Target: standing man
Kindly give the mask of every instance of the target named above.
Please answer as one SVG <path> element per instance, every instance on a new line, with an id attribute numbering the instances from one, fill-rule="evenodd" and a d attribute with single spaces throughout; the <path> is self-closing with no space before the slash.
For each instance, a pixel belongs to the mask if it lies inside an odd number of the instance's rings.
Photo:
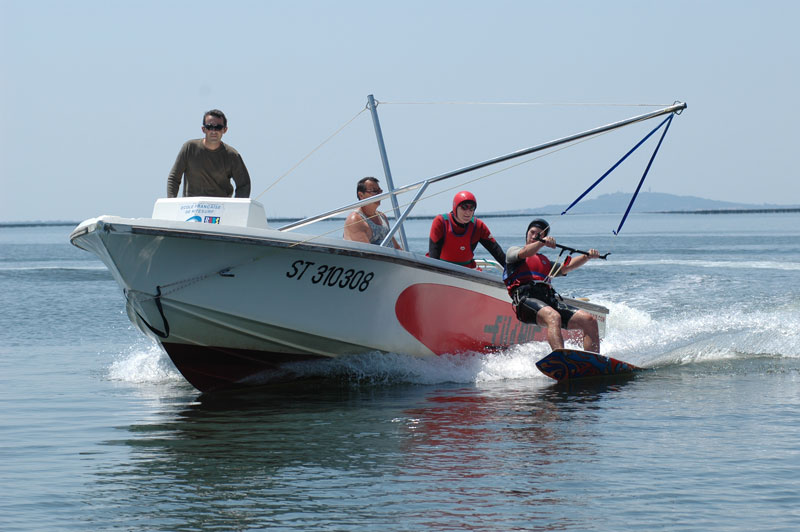
<path id="1" fill-rule="evenodd" d="M 477 205 L 476 197 L 469 191 L 461 191 L 454 196 L 452 212 L 439 215 L 433 220 L 430 232 L 428 256 L 472 268 L 477 267 L 474 258 L 474 250 L 479 242 L 502 266 L 506 263 L 506 256 L 502 249 L 493 237 L 485 223 L 474 216 Z"/>
<path id="2" fill-rule="evenodd" d="M 187 141 L 182 147 L 168 176 L 167 197 L 173 198 L 178 196 L 182 179 L 184 179 L 183 196 L 198 196 L 229 197 L 233 196 L 234 190 L 231 180 L 236 184 L 235 197 L 242 198 L 249 198 L 251 186 L 250 177 L 240 154 L 232 147 L 222 142 L 222 137 L 227 131 L 227 119 L 222 111 L 214 109 L 204 113 L 202 127 L 205 137 Z"/>
<path id="3" fill-rule="evenodd" d="M 346 219 L 343 237 L 346 240 L 369 243 L 379 245 L 388 234 L 390 229 L 388 220 L 385 214 L 377 210 L 380 204 L 380 199 L 379 201 L 362 206 L 351 213 Z M 371 177 L 365 177 L 357 182 L 357 197 L 359 201 L 383 192 L 379 185 L 378 179 Z M 394 248 L 403 249 L 393 237 L 392 241 Z"/>
<path id="4" fill-rule="evenodd" d="M 568 257 L 563 264 L 551 262 L 545 255 L 538 253 L 542 247 L 556 248 L 556 240 L 549 236 L 549 225 L 544 219 L 535 219 L 527 226 L 525 247 L 513 246 L 508 249 L 506 267 L 503 275 L 503 279 L 512 298 L 512 303 L 518 319 L 525 323 L 534 323 L 547 328 L 547 340 L 553 350 L 565 347 L 561 329 L 579 329 L 584 333 L 583 344 L 584 350 L 599 353 L 600 346 L 598 325 L 595 317 L 587 312 L 566 304 L 551 286 L 551 278 L 560 275 L 564 275 L 584 264 L 590 259 L 599 257 L 599 252 L 595 249 L 590 249 L 587 255 L 582 255 L 576 258 Z"/>

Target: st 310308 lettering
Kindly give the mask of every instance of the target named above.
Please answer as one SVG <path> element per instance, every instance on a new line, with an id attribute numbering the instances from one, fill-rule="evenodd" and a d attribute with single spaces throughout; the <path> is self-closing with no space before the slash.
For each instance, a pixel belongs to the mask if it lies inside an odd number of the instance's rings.
<path id="1" fill-rule="evenodd" d="M 341 288 L 363 292 L 369 288 L 370 283 L 375 276 L 374 272 L 366 272 L 362 270 L 347 269 L 337 266 L 333 266 L 324 264 L 318 265 L 314 262 L 301 260 L 296 260 L 291 265 L 290 270 L 286 272 L 286 277 L 300 281 L 305 279 L 316 285 Z"/>

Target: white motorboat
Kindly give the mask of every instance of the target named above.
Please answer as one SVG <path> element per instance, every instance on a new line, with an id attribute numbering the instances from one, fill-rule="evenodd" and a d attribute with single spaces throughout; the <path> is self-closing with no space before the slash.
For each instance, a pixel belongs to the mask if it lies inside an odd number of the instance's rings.
<path id="1" fill-rule="evenodd" d="M 237 386 L 256 385 L 294 378 L 286 363 L 368 352 L 391 352 L 423 357 L 452 353 L 496 351 L 517 344 L 545 339 L 546 330 L 517 321 L 500 275 L 489 268 L 475 270 L 387 246 L 426 187 L 433 182 L 625 124 L 621 122 L 513 153 L 388 192 L 281 228 L 269 228 L 262 204 L 250 199 L 214 198 L 157 199 L 152 217 L 137 219 L 103 216 L 84 221 L 70 234 L 71 243 L 100 257 L 124 291 L 129 319 L 143 332 L 157 340 L 186 379 L 202 392 Z M 293 230 L 377 200 L 417 189 L 417 197 L 395 223 L 381 246 L 303 234 Z M 596 315 L 603 334 L 608 309 L 582 300 L 567 301 Z M 683 104 L 623 121 L 629 123 L 681 110 Z"/>

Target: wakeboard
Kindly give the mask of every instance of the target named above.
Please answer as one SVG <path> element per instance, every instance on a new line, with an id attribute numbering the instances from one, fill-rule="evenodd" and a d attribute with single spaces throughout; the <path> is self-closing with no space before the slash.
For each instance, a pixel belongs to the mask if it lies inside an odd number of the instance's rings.
<path id="1" fill-rule="evenodd" d="M 591 377 L 622 375 L 630 374 L 642 369 L 632 364 L 591 352 L 574 349 L 557 349 L 535 363 L 539 370 L 546 375 L 560 382 Z"/>

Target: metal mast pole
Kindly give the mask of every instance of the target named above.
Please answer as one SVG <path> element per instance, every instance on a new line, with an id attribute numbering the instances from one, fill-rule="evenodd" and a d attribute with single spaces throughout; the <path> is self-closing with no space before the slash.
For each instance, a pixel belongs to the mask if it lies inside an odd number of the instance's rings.
<path id="1" fill-rule="evenodd" d="M 390 192 L 394 192 L 394 187 L 381 128 L 377 112 L 377 103 L 371 93 L 368 97 L 368 107 L 371 113 L 377 141 L 382 162 L 387 186 Z M 399 204 L 395 194 L 391 194 L 390 198 L 392 203 L 395 221 L 400 218 Z M 403 249 L 409 250 L 406 235 L 404 227 L 400 226 L 400 236 Z"/>

